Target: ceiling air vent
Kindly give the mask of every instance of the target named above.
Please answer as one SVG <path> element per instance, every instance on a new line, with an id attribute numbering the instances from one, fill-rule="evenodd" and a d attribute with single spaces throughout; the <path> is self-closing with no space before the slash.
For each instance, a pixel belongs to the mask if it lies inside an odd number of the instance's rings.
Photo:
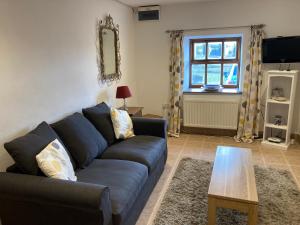
<path id="1" fill-rule="evenodd" d="M 160 16 L 160 6 L 156 5 L 151 5 L 153 6 L 146 6 L 138 7 L 138 20 L 141 21 L 158 20 L 159 20 Z"/>

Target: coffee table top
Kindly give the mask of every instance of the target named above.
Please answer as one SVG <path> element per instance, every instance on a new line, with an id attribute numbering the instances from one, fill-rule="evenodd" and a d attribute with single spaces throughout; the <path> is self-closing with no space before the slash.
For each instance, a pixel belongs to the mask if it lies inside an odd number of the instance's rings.
<path id="1" fill-rule="evenodd" d="M 252 154 L 250 149 L 234 147 L 224 146 L 218 146 L 217 149 L 212 175 L 208 193 L 209 196 L 237 201 L 258 204 L 258 199 L 255 178 L 254 170 L 252 162 Z"/>

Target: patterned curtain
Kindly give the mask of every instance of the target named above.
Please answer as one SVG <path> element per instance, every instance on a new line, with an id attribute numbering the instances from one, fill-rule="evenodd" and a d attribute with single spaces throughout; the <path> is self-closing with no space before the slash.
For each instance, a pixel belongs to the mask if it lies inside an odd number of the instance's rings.
<path id="1" fill-rule="evenodd" d="M 244 141 L 242 142 L 252 143 L 254 138 L 258 136 L 259 128 L 259 124 L 261 113 L 261 96 L 262 76 L 261 65 L 262 41 L 264 32 L 263 31 L 262 26 L 251 26 L 251 36 L 248 56 L 249 58 L 249 63 L 246 67 L 244 78 L 243 93 L 240 108 L 240 112 L 238 129 L 237 134 L 234 139 L 239 142 Z"/>
<path id="2" fill-rule="evenodd" d="M 168 135 L 175 137 L 179 137 L 180 131 L 181 122 L 182 106 L 182 93 L 183 77 L 184 79 L 183 72 L 183 47 L 182 43 L 183 39 L 183 32 L 173 31 L 170 35 L 171 42 L 170 57 L 170 65 L 169 69 L 170 75 L 170 100 L 169 105 L 170 105 L 168 113 Z"/>

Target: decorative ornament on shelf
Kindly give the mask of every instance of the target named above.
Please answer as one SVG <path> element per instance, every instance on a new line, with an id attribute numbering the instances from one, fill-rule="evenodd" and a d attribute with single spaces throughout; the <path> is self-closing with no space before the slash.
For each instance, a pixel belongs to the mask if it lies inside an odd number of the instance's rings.
<path id="1" fill-rule="evenodd" d="M 272 94 L 271 98 L 274 100 L 279 101 L 285 101 L 288 99 L 284 97 L 284 93 L 283 88 L 277 88 L 279 87 L 272 89 Z"/>
<path id="2" fill-rule="evenodd" d="M 211 92 L 215 92 L 220 90 L 222 87 L 221 85 L 211 85 L 205 84 L 207 85 L 203 85 L 205 86 L 203 87 L 205 91 Z"/>
<path id="3" fill-rule="evenodd" d="M 122 108 L 122 109 L 127 111 L 126 100 L 126 98 L 128 98 L 132 96 L 132 95 L 128 86 L 118 86 L 117 89 L 116 94 L 116 98 L 123 98 L 124 102 L 124 104 Z"/>
<path id="4" fill-rule="evenodd" d="M 281 143 L 283 140 L 279 137 L 269 137 L 268 140 L 269 142 L 276 143 Z"/>
<path id="5" fill-rule="evenodd" d="M 274 125 L 278 125 L 278 126 L 283 124 L 283 117 L 280 115 L 275 115 L 273 118 L 273 123 Z"/>

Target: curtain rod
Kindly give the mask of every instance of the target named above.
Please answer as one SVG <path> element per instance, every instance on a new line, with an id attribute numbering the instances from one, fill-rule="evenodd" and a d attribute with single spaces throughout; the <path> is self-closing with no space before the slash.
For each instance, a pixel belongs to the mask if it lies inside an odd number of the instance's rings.
<path id="1" fill-rule="evenodd" d="M 207 30 L 224 29 L 241 28 L 258 27 L 262 28 L 263 27 L 267 25 L 263 24 L 258 24 L 256 25 L 249 25 L 235 26 L 219 27 L 212 27 L 204 28 L 190 29 L 186 29 L 170 30 L 166 30 L 166 33 L 170 33 L 174 31 L 179 31 L 177 32 L 181 31 L 183 32 L 184 31 L 196 31 Z"/>

